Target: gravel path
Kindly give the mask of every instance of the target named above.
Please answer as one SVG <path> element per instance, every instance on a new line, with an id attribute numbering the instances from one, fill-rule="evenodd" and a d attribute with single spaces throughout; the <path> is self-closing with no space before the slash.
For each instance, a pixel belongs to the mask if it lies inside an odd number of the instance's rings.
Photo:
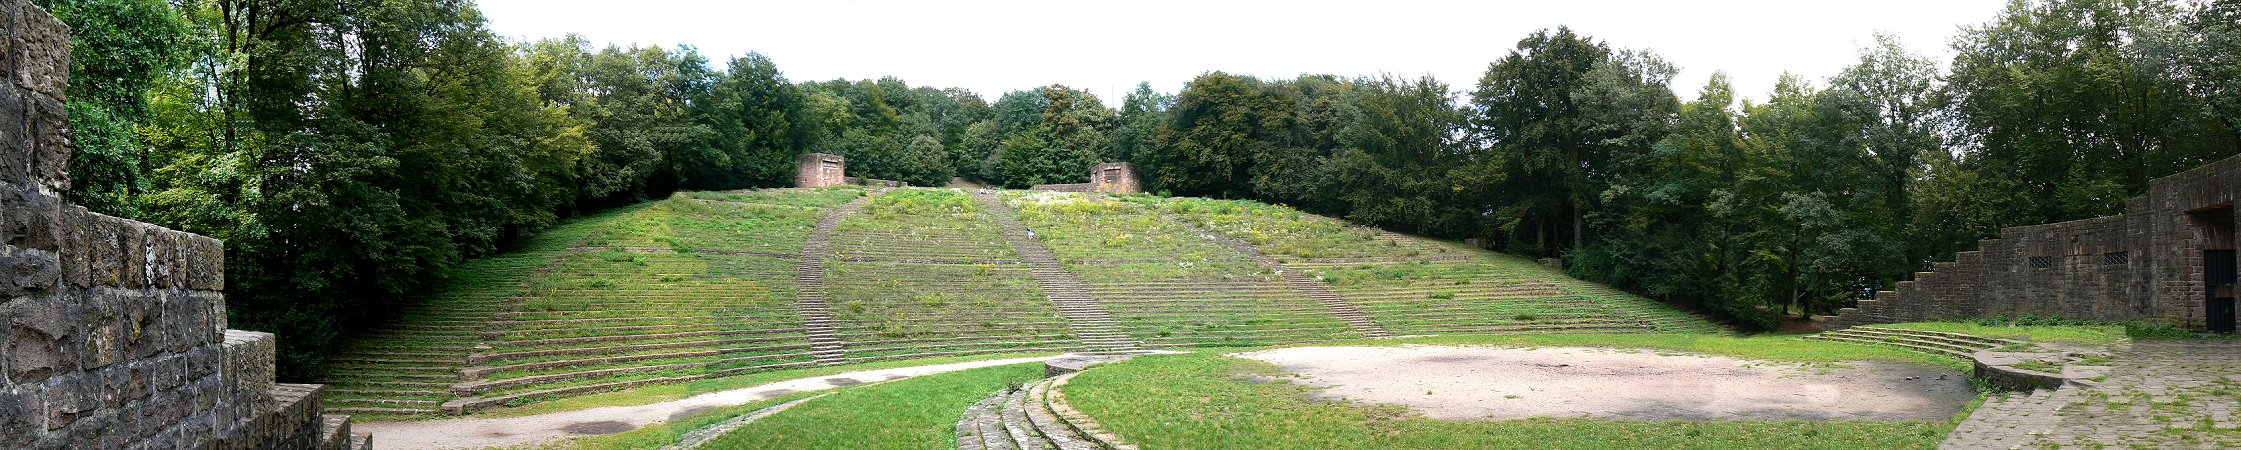
<path id="1" fill-rule="evenodd" d="M 1976 396 L 1964 374 L 1942 368 L 1900 363 L 1856 361 L 1829 367 L 1655 351 L 1568 347 L 1525 349 L 1484 347 L 1402 346 L 1398 347 L 1298 347 L 1248 353 L 1239 356 L 1271 362 L 1302 377 L 1299 382 L 1329 388 L 1318 395 L 1375 403 L 1403 404 L 1428 417 L 1457 420 L 1541 417 L 1593 417 L 1640 420 L 1737 418 L 1755 420 L 1948 420 Z"/>
<path id="2" fill-rule="evenodd" d="M 355 430 L 374 434 L 375 449 L 422 449 L 508 447 L 575 436 L 606 434 L 628 431 L 653 423 L 714 408 L 748 403 L 785 394 L 977 368 L 1048 360 L 1059 356 L 1018 358 L 860 371 L 775 382 L 751 387 L 703 394 L 677 400 L 641 405 L 604 407 L 519 417 L 491 418 L 466 417 L 440 420 L 359 423 L 352 426 Z"/>

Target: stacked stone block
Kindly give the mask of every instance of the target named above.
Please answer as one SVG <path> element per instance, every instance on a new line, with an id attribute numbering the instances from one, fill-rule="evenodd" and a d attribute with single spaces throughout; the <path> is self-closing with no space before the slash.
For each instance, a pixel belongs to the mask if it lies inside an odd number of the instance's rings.
<path id="1" fill-rule="evenodd" d="M 842 156 L 820 153 L 807 153 L 797 156 L 797 172 L 796 187 L 807 188 L 817 188 L 848 184 L 847 178 L 845 174 L 845 160 Z"/>
<path id="2" fill-rule="evenodd" d="M 1090 170 L 1089 181 L 1084 183 L 1034 185 L 1029 190 L 1062 192 L 1132 194 L 1141 192 L 1141 182 L 1131 164 L 1123 162 L 1111 162 L 1097 165 Z"/>
<path id="3" fill-rule="evenodd" d="M 340 432 L 321 441 L 323 428 L 347 429 L 346 419 L 333 428 L 321 417 L 317 385 L 281 385 L 273 382 L 273 335 L 225 329 L 223 244 L 214 239 L 90 212 L 62 201 L 61 194 L 70 187 L 66 170 L 71 153 L 64 105 L 68 71 L 68 27 L 23 0 L 0 0 L 0 263 L 0 331 L 0 448 L 341 448 L 356 440 Z"/>
<path id="4" fill-rule="evenodd" d="M 1092 192 L 1124 194 L 1142 193 L 1140 182 L 1131 164 L 1123 162 L 1112 162 L 1098 165 L 1092 168 L 1090 183 Z"/>

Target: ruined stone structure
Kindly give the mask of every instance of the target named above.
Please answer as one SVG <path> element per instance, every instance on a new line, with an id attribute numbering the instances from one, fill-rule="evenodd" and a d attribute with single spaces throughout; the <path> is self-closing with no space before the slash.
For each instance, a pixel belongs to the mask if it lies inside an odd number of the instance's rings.
<path id="1" fill-rule="evenodd" d="M 845 173 L 845 158 L 835 155 L 820 153 L 808 153 L 797 156 L 797 170 L 796 187 L 809 188 L 816 188 L 848 184 Z"/>
<path id="2" fill-rule="evenodd" d="M 1981 241 L 1978 250 L 1956 254 L 1955 261 L 1936 263 L 1933 271 L 1917 273 L 1915 278 L 1830 318 L 1825 327 L 1831 330 L 1866 324 L 2004 316 L 2036 315 L 2085 320 L 2158 319 L 2197 330 L 2231 332 L 2235 324 L 2234 291 L 2236 261 L 2234 202 L 2241 197 L 2241 157 L 2235 157 L 2151 181 L 2148 195 L 2130 201 L 2124 214 L 2066 222 L 2002 229 L 2001 238 Z"/>
<path id="3" fill-rule="evenodd" d="M 66 168 L 71 152 L 64 106 L 68 69 L 68 29 L 56 18 L 22 0 L 0 0 L 0 261 L 0 323 L 7 325 L 0 337 L 0 448 L 370 448 L 370 438 L 351 436 L 348 418 L 322 415 L 322 386 L 274 383 L 275 338 L 271 334 L 227 329 L 222 290 L 224 285 L 223 244 L 215 239 L 94 213 L 62 201 L 60 193 L 70 188 Z"/>
<path id="4" fill-rule="evenodd" d="M 1088 183 L 1034 185 L 1031 190 L 1066 192 L 1087 192 L 1129 194 L 1142 192 L 1140 181 L 1131 164 L 1123 162 L 1112 162 L 1097 165 L 1091 169 Z"/>

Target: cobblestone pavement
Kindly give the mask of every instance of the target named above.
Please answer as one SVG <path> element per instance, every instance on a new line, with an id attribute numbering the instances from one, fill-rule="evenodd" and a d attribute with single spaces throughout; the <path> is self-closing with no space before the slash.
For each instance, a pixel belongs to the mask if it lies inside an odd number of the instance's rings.
<path id="1" fill-rule="evenodd" d="M 2069 386 L 2059 389 L 1995 396 L 1978 409 L 1953 432 L 1940 447 L 1948 449 L 2007 448 L 2241 448 L 2241 339 L 2181 339 L 2177 340 L 2143 340 L 2113 352 L 2112 371 L 2096 386 Z"/>

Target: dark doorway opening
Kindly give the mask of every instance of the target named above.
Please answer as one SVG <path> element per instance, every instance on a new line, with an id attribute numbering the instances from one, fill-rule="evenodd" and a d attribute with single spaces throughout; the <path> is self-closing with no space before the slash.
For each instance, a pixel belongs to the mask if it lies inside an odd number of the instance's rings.
<path id="1" fill-rule="evenodd" d="M 2233 333 L 2236 329 L 2236 280 L 2241 277 L 2241 261 L 2236 258 L 2234 208 L 2229 203 L 2190 212 L 2189 217 L 2194 226 L 2196 242 L 2201 245 L 2202 257 L 2204 299 L 2203 308 L 2205 330 L 2217 333 Z"/>
<path id="2" fill-rule="evenodd" d="M 2231 333 L 2235 331 L 2236 318 L 2235 311 L 2235 283 L 2237 276 L 2236 251 L 2232 249 L 2204 250 L 2204 276 L 2206 288 L 2206 327 L 2209 331 L 2219 333 Z"/>

